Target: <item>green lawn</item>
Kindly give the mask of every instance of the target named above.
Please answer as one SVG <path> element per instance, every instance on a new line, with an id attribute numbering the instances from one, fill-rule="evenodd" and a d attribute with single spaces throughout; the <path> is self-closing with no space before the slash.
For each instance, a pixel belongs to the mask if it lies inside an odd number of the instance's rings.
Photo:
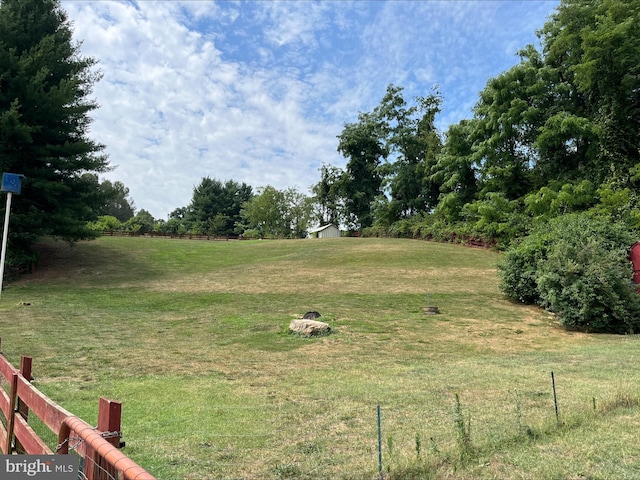
<path id="1" fill-rule="evenodd" d="M 107 237 L 73 246 L 48 241 L 41 246 L 41 265 L 37 272 L 5 286 L 0 302 L 0 334 L 4 354 L 17 365 L 21 354 L 33 356 L 36 385 L 60 405 L 95 424 L 99 395 L 123 401 L 124 452 L 162 480 L 247 479 L 372 479 L 379 476 L 377 406 L 381 409 L 382 459 L 383 477 L 393 479 L 599 479 L 640 478 L 638 337 L 632 336 L 589 335 L 561 330 L 548 312 L 513 303 L 499 293 L 495 252 L 453 245 L 394 239 L 340 239 L 230 242 Z M 311 310 L 319 311 L 335 332 L 325 338 L 303 339 L 287 334 L 290 321 Z M 560 423 L 556 422 L 550 372 L 556 377 Z M 423 306 L 437 305 L 441 313 L 435 317 L 423 314 Z M 459 394 L 463 425 L 456 422 L 455 393 Z"/>

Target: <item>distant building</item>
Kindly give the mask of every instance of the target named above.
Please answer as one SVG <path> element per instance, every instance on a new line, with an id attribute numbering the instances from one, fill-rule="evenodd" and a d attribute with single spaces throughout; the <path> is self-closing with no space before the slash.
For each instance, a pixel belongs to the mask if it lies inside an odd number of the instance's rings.
<path id="1" fill-rule="evenodd" d="M 328 224 L 309 231 L 310 236 L 314 238 L 336 238 L 341 236 L 341 232 L 337 226 L 333 224 Z"/>

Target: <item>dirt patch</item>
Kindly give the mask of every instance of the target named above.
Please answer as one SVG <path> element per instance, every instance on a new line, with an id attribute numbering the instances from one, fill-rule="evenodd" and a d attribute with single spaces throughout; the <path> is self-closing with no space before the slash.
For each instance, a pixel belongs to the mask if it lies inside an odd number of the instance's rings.
<path id="1" fill-rule="evenodd" d="M 466 344 L 474 347 L 478 352 L 487 351 L 503 354 L 514 354 L 519 352 L 537 350 L 544 344 L 545 350 L 551 345 L 556 345 L 564 348 L 589 342 L 594 339 L 587 334 L 576 332 L 569 332 L 561 328 L 554 317 L 550 314 L 534 307 L 523 307 L 528 310 L 527 314 L 523 319 L 496 323 L 487 322 L 486 319 L 460 318 L 453 322 L 446 322 L 435 335 L 434 340 L 446 342 Z"/>
<path id="2" fill-rule="evenodd" d="M 356 272 L 339 267 L 316 269 L 302 267 L 298 262 L 281 262 L 276 265 L 267 265 L 257 266 L 251 270 L 230 268 L 204 274 L 190 275 L 183 275 L 169 282 L 165 280 L 146 283 L 146 288 L 153 291 L 209 292 L 258 294 L 263 293 L 330 293 L 335 292 L 361 294 L 406 294 L 424 293 L 427 288 L 430 293 L 477 292 L 497 289 L 495 270 L 480 270 L 468 268 L 449 269 L 445 271 L 436 269 L 358 268 Z M 482 282 L 471 282 L 467 279 L 482 277 Z M 297 281 L 291 282 L 291 272 L 295 272 Z"/>

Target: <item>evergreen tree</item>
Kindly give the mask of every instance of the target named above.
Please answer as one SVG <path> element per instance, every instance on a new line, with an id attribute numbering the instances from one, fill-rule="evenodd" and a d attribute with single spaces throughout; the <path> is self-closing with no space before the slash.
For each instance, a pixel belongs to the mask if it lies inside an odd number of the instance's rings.
<path id="1" fill-rule="evenodd" d="M 10 253 L 27 253 L 33 241 L 40 236 L 48 235 L 70 241 L 89 238 L 94 235 L 86 226 L 87 220 L 95 219 L 99 206 L 98 184 L 97 175 L 88 175 L 108 170 L 108 159 L 101 153 L 104 147 L 87 138 L 90 121 L 89 113 L 99 105 L 89 97 L 99 74 L 93 69 L 97 60 L 80 56 L 79 43 L 73 42 L 71 25 L 58 0 L 0 0 L 0 171 L 26 175 L 21 195 L 12 205 Z"/>
<path id="2" fill-rule="evenodd" d="M 240 214 L 243 204 L 252 198 L 253 192 L 251 186 L 231 180 L 224 182 L 207 177 L 202 179 L 200 184 L 194 188 L 192 200 L 186 211 L 186 223 L 201 233 L 216 235 L 233 235 L 237 224 L 242 220 Z"/>

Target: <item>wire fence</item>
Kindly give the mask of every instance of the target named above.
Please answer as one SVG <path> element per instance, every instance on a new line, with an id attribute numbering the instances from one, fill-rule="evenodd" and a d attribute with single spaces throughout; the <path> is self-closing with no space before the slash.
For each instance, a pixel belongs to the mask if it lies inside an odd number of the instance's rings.
<path id="1" fill-rule="evenodd" d="M 101 397 L 99 403 L 98 426 L 93 427 L 51 400 L 32 385 L 32 357 L 21 356 L 19 371 L 0 353 L 0 449 L 4 455 L 61 455 L 57 460 L 65 460 L 54 465 L 48 461 L 41 464 L 48 473 L 62 473 L 74 476 L 77 470 L 79 480 L 157 480 L 120 451 L 121 425 L 121 404 Z M 7 460 L 5 473 L 15 473 L 15 465 Z M 40 469 L 39 459 L 29 466 L 28 476 L 33 476 L 32 465 Z M 77 455 L 78 467 L 74 467 L 73 462 L 68 463 L 69 455 Z M 27 463 L 20 463 L 19 473 L 23 472 L 22 468 Z"/>
<path id="2" fill-rule="evenodd" d="M 571 417 L 597 416 L 601 406 L 617 401 L 633 404 L 640 396 L 635 383 L 611 385 L 606 378 L 585 378 L 581 375 L 563 376 L 546 373 L 535 379 L 527 378 L 520 386 L 491 388 L 490 381 L 460 389 L 445 385 L 438 389 L 408 391 L 381 402 L 359 400 L 361 396 L 330 400 L 300 397 L 289 399 L 265 397 L 257 405 L 253 397 L 244 404 L 192 403 L 187 399 L 176 398 L 175 402 L 138 415 L 124 415 L 123 427 L 124 453 L 160 480 L 252 480 L 290 478 L 314 480 L 327 479 L 366 479 L 385 478 L 388 473 L 420 465 L 456 464 L 468 448 L 493 453 L 517 441 L 531 440 L 531 432 L 547 432 L 559 428 Z M 88 480 L 99 469 L 108 480 L 122 480 L 119 476 L 85 455 L 83 441 L 73 435 L 69 440 L 70 453 L 80 456 L 80 480 Z M 35 415 L 29 415 L 29 424 L 53 452 L 58 450 L 58 437 Z"/>
<path id="3" fill-rule="evenodd" d="M 550 380 L 545 390 L 519 392 L 515 390 L 492 392 L 491 408 L 482 402 L 476 402 L 472 391 L 457 396 L 444 388 L 435 401 L 433 396 L 409 393 L 400 404 L 358 404 L 347 400 L 339 402 L 311 399 L 245 406 L 212 404 L 203 406 L 197 411 L 187 411 L 178 404 L 161 411 L 162 420 L 135 427 L 136 435 L 127 439 L 127 455 L 146 468 L 159 480 L 267 479 L 288 478 L 313 479 L 371 479 L 381 477 L 387 472 L 422 463 L 457 458 L 462 454 L 465 444 L 460 440 L 467 434 L 470 441 L 488 450 L 526 435 L 526 429 L 533 425 L 540 429 L 553 427 L 556 421 Z M 591 400 L 572 398 L 571 407 L 587 412 Z"/>
<path id="4" fill-rule="evenodd" d="M 54 432 L 36 415 L 29 415 L 28 420 L 29 426 L 52 452 L 59 453 L 64 448 L 69 455 L 73 455 L 77 459 L 78 471 L 78 480 L 123 480 L 124 476 L 94 451 L 91 448 L 82 438 L 73 433 L 60 444 L 58 435 Z M 121 432 L 96 432 L 103 438 L 111 439 L 112 438 L 121 438 Z M 26 454 L 17 442 L 15 454 Z"/>
<path id="5" fill-rule="evenodd" d="M 126 453 L 160 480 L 301 479 L 365 479 L 386 478 L 387 473 L 422 465 L 454 464 L 470 451 L 499 452 L 504 446 L 534 441 L 535 435 L 557 432 L 573 418 L 590 419 L 606 413 L 596 406 L 615 401 L 616 386 L 599 384 L 599 390 L 583 389 L 582 383 L 574 381 L 569 386 L 563 377 L 553 379 L 548 375 L 539 379 L 539 388 L 501 389 L 479 392 L 468 390 L 457 393 L 447 387 L 435 392 L 408 392 L 404 398 L 394 403 L 361 403 L 349 400 L 300 399 L 252 405 L 205 404 L 195 411 L 178 403 L 159 412 L 161 420 L 131 425 L 132 434 L 127 438 Z M 629 398 L 640 398 L 637 388 L 630 384 Z"/>
<path id="6" fill-rule="evenodd" d="M 127 454 L 150 471 L 160 480 L 199 479 L 205 480 L 298 478 L 303 479 L 373 479 L 384 473 L 438 457 L 445 458 L 458 455 L 455 425 L 455 412 L 453 398 L 450 405 L 420 409 L 413 405 L 394 406 L 390 405 L 338 405 L 324 401 L 243 407 L 211 404 L 209 411 L 186 417 L 180 410 L 162 412 L 172 420 L 147 425 L 144 433 L 127 441 Z M 518 435 L 516 416 L 509 411 L 504 418 L 491 418 L 493 424 L 485 423 L 480 412 L 473 411 L 473 436 L 479 438 L 514 437 Z"/>

